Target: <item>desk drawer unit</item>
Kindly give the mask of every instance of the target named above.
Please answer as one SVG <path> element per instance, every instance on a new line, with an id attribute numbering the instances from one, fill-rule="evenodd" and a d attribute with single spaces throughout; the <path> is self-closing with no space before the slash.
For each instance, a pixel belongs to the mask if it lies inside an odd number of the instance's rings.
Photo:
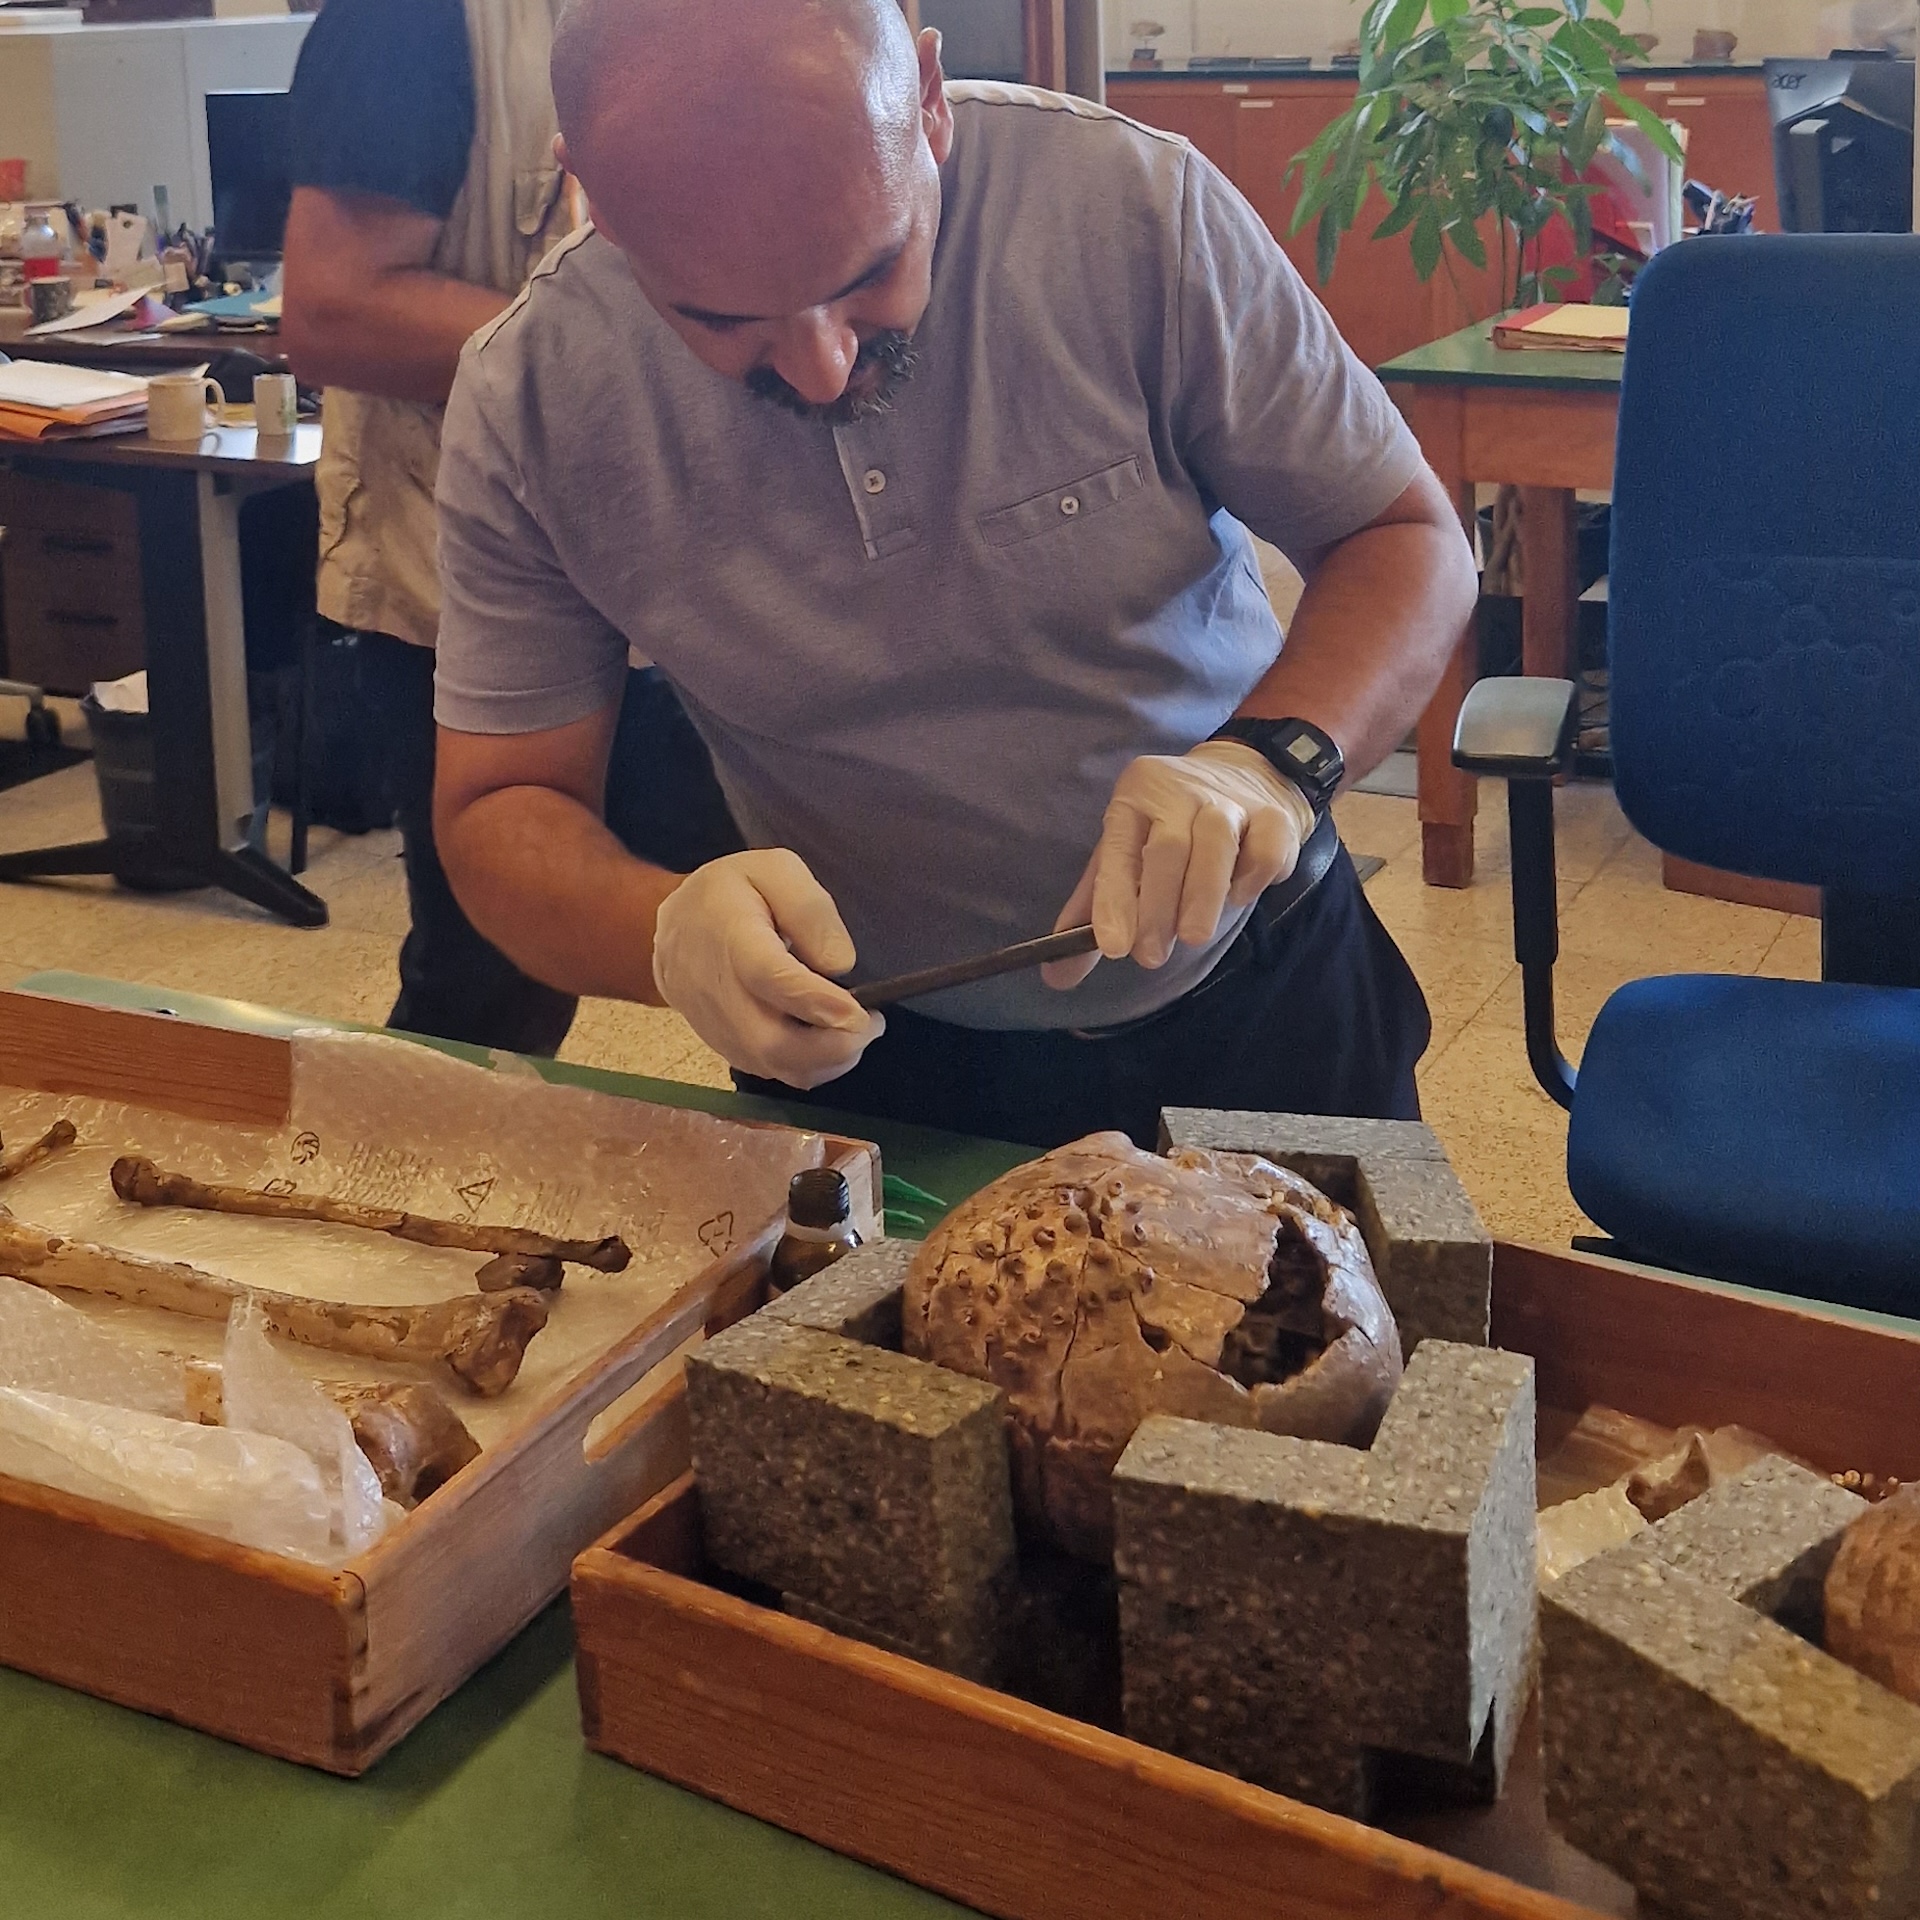
<path id="1" fill-rule="evenodd" d="M 0 585 L 5 589 L 6 673 L 57 692 L 80 694 L 94 681 L 120 677 L 145 665 L 145 638 L 140 586 L 137 510 L 131 496 L 0 473 Z"/>

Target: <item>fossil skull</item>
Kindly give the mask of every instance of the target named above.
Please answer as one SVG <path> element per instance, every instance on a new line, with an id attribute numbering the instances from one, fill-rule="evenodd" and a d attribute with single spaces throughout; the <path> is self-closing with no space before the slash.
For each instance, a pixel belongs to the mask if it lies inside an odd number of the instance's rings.
<path id="1" fill-rule="evenodd" d="M 1153 1412 L 1361 1446 L 1369 1443 L 1403 1370 L 1398 1334 L 1352 1217 L 1304 1180 L 1255 1156 L 1183 1151 L 1162 1159 L 1116 1133 L 1087 1136 L 1007 1174 L 957 1209 L 928 1239 L 906 1276 L 904 1339 L 909 1353 L 1000 1386 L 1009 1395 L 1017 1509 L 1029 1527 L 1079 1557 L 1105 1561 L 1112 1551 L 1110 1472 L 1139 1423 Z"/>

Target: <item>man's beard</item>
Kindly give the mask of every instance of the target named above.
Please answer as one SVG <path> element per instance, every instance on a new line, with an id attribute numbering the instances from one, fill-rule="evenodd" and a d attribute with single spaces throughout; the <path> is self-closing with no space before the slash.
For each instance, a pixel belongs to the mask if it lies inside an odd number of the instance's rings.
<path id="1" fill-rule="evenodd" d="M 889 411 L 898 392 L 919 368 L 919 354 L 909 335 L 897 330 L 886 330 L 861 343 L 846 393 L 832 403 L 811 403 L 771 367 L 759 367 L 745 375 L 745 384 L 752 393 L 801 417 L 834 425 L 850 424 Z M 853 383 L 872 373 L 872 383 L 856 393 Z"/>

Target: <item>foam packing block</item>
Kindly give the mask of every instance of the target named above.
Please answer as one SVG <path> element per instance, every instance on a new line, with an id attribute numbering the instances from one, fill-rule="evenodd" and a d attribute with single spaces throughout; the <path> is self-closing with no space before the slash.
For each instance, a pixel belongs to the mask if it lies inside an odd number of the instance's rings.
<path id="1" fill-rule="evenodd" d="M 1369 1450 L 1155 1416 L 1139 1428 L 1114 1474 L 1126 1729 L 1128 1736 L 1283 1793 L 1363 1819 L 1373 1802 L 1382 1754 L 1447 1769 L 1453 1790 L 1497 1795 L 1515 1744 L 1536 1666 L 1533 1362 L 1524 1356 L 1431 1339 L 1416 1354 Z"/>
<path id="2" fill-rule="evenodd" d="M 1646 1903 L 1687 1920 L 1906 1920 L 1920 1914 L 1920 1710 L 1820 1650 L 1821 1586 L 1844 1532 L 1866 1503 L 1801 1467 L 1773 1457 L 1698 1498 L 1652 1528 L 1570 1572 L 1543 1592 L 1545 1769 L 1548 1818 L 1570 1841 L 1630 1881 Z"/>

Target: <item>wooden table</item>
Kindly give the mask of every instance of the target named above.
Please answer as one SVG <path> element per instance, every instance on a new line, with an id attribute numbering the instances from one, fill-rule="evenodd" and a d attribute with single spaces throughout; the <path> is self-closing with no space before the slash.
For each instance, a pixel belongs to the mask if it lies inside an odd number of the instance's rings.
<path id="1" fill-rule="evenodd" d="M 1385 363 L 1380 369 L 1471 534 L 1477 483 L 1513 484 L 1522 491 L 1523 671 L 1553 677 L 1575 677 L 1578 597 L 1575 490 L 1611 488 L 1622 357 L 1616 354 L 1495 349 L 1488 322 L 1481 322 Z M 1470 630 L 1420 723 L 1418 760 L 1424 877 L 1429 884 L 1465 888 L 1472 880 L 1477 782 L 1451 764 L 1451 746 L 1458 710 L 1477 674 L 1477 635 Z"/>
<path id="2" fill-rule="evenodd" d="M 325 925 L 327 905 L 283 869 L 247 845 L 243 826 L 255 808 L 247 695 L 238 514 L 247 494 L 310 482 L 320 450 L 321 427 L 303 423 L 290 441 L 262 443 L 252 426 L 212 428 L 193 444 L 155 442 L 145 434 L 0 446 L 0 466 L 19 473 L 131 493 L 138 504 L 139 552 L 155 762 L 154 793 L 160 851 L 168 868 L 199 876 L 301 927 Z M 114 851 L 105 840 L 0 855 L 0 881 L 113 872 Z"/>

